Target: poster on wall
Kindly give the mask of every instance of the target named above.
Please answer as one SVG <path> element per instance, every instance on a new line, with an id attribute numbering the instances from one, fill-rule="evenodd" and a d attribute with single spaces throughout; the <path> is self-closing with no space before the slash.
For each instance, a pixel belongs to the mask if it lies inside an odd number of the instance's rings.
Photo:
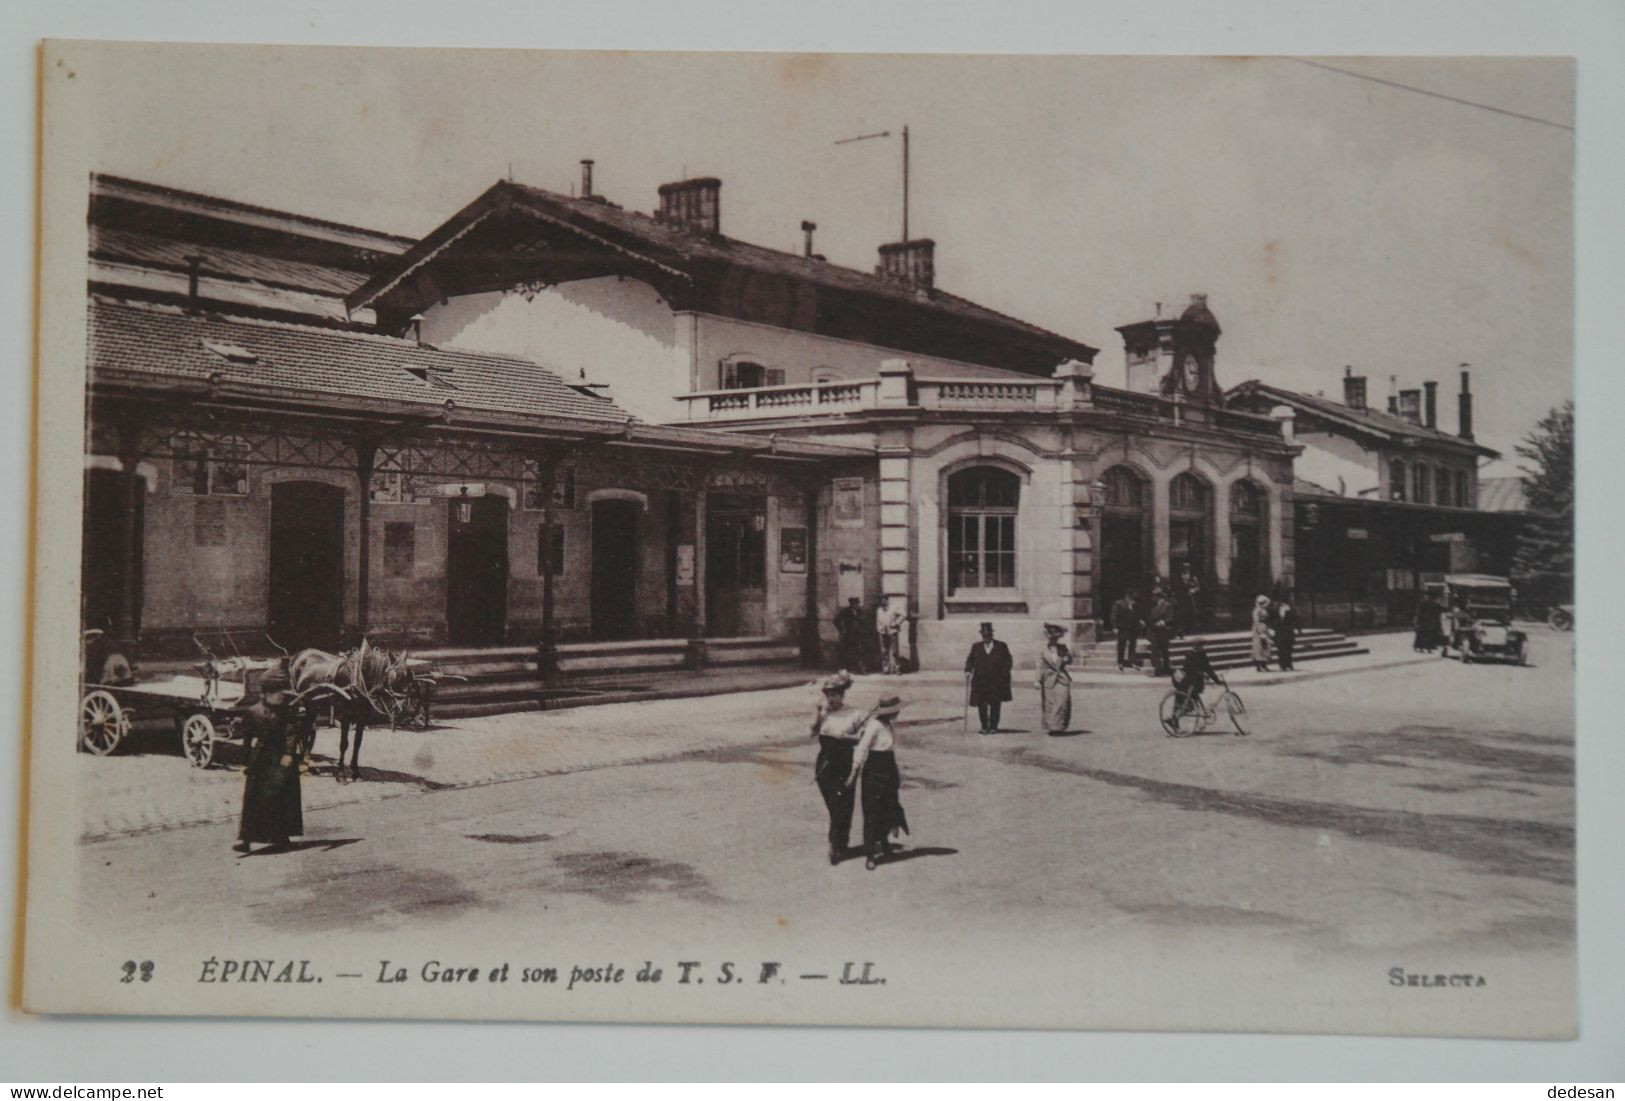
<path id="1" fill-rule="evenodd" d="M 864 521 L 864 478 L 837 478 L 833 483 L 832 524 L 838 528 L 862 528 Z"/>
<path id="2" fill-rule="evenodd" d="M 781 528 L 780 537 L 780 572 L 790 574 L 805 574 L 807 567 L 807 528 Z"/>

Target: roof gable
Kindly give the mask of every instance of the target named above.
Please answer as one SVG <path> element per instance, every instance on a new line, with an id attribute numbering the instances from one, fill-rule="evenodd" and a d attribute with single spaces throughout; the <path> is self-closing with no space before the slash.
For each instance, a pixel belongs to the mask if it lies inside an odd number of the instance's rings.
<path id="1" fill-rule="evenodd" d="M 502 180 L 398 258 L 387 262 L 346 300 L 352 307 L 371 306 L 398 322 L 448 293 L 468 293 L 467 287 L 510 289 L 533 279 L 543 282 L 586 277 L 583 273 L 626 272 L 650 279 L 676 309 L 691 309 L 928 355 L 1031 373 L 1047 372 L 1066 359 L 1092 360 L 1097 349 L 945 292 L 912 288 L 870 273 L 691 229 L 594 199 L 573 198 Z"/>

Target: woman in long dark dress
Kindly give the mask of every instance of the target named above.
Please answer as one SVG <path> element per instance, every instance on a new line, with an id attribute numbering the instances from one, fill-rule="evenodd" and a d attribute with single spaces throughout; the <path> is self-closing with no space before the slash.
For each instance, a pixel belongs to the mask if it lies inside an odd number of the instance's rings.
<path id="1" fill-rule="evenodd" d="M 903 705 L 896 696 L 882 699 L 865 723 L 853 754 L 851 769 L 846 780 L 847 790 L 853 790 L 861 774 L 862 786 L 863 830 L 867 870 L 874 870 L 879 858 L 891 851 L 890 836 L 896 832 L 909 833 L 909 827 L 899 798 L 900 776 L 895 757 L 895 736 L 893 721 Z"/>
<path id="2" fill-rule="evenodd" d="M 249 761 L 246 769 L 240 832 L 235 850 L 247 854 L 252 843 L 266 843 L 273 849 L 286 849 L 292 837 L 303 834 L 299 771 L 302 715 L 288 692 L 289 682 L 285 672 L 275 669 L 268 671 L 260 683 L 261 699 L 242 716 L 243 734 L 249 748 Z"/>
<path id="3" fill-rule="evenodd" d="M 1296 613 L 1289 605 L 1282 603 L 1277 610 L 1274 634 L 1276 652 L 1281 671 L 1294 671 L 1294 653 L 1299 624 Z"/>
<path id="4" fill-rule="evenodd" d="M 815 766 L 815 781 L 825 802 L 829 817 L 829 862 L 833 865 L 838 863 L 848 847 L 856 793 L 844 783 L 851 765 L 853 751 L 867 715 L 845 705 L 845 694 L 853 679 L 843 670 L 825 679 L 821 687 L 823 695 L 811 726 L 811 734 L 819 740 L 820 747 Z"/>

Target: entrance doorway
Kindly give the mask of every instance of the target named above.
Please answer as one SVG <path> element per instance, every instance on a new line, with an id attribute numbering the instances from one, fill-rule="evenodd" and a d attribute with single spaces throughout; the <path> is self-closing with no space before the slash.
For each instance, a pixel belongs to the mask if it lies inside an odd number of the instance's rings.
<path id="1" fill-rule="evenodd" d="M 623 639 L 636 635 L 636 602 L 639 555 L 638 531 L 640 507 L 635 501 L 611 499 L 593 502 L 591 517 L 592 558 L 590 589 L 591 629 L 595 639 Z"/>
<path id="2" fill-rule="evenodd" d="M 707 633 L 713 637 L 734 637 L 762 635 L 766 629 L 766 510 L 764 497 L 738 494 L 712 494 L 708 500 L 706 535 L 706 605 Z"/>
<path id="3" fill-rule="evenodd" d="M 1130 592 L 1136 594 L 1137 608 L 1144 614 L 1149 593 L 1149 541 L 1147 536 L 1148 488 L 1142 478 L 1131 469 L 1120 466 L 1107 470 L 1102 479 L 1104 486 L 1096 613 L 1103 624 L 1110 626 L 1111 609 L 1119 598 Z"/>
<path id="4" fill-rule="evenodd" d="M 507 608 L 508 556 L 508 503 L 504 497 L 492 496 L 456 498 L 448 502 L 447 578 L 446 605 L 448 640 L 453 645 L 475 646 L 498 645 L 505 641 Z"/>
<path id="5" fill-rule="evenodd" d="M 269 561 L 269 632 L 278 644 L 292 652 L 309 646 L 333 651 L 340 645 L 343 611 L 344 490 L 321 482 L 285 482 L 272 485 Z"/>
<path id="6" fill-rule="evenodd" d="M 82 627 L 117 632 L 122 628 L 131 635 L 139 634 L 142 600 L 145 483 L 140 481 L 133 503 L 133 560 L 127 562 L 125 542 L 126 476 L 118 471 L 96 469 L 87 471 L 83 516 L 82 601 Z M 133 622 L 121 625 L 122 606 L 127 584 L 133 586 Z"/>

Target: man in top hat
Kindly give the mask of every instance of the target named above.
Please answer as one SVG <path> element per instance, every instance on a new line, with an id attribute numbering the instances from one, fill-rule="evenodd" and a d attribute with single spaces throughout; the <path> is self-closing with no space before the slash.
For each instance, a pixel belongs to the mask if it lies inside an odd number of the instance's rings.
<path id="1" fill-rule="evenodd" d="M 998 728 L 1002 704 L 1012 698 L 1011 688 L 1012 656 L 1005 643 L 995 639 L 993 625 L 989 622 L 983 622 L 980 627 L 981 640 L 972 645 L 965 661 L 965 671 L 968 682 L 968 703 L 977 706 L 982 735 L 994 734 Z"/>
<path id="2" fill-rule="evenodd" d="M 299 770 L 302 743 L 311 717 L 297 706 L 286 670 L 280 666 L 266 672 L 259 684 L 261 699 L 243 714 L 240 726 L 250 754 L 245 776 L 240 833 L 234 849 L 247 855 L 252 843 L 268 843 L 272 851 L 287 849 L 291 837 L 303 834 Z"/>

